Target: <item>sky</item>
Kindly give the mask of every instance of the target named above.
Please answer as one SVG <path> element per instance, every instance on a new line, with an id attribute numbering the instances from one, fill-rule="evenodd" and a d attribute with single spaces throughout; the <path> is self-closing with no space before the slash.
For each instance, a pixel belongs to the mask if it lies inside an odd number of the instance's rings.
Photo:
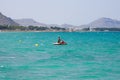
<path id="1" fill-rule="evenodd" d="M 49 24 L 60 24 L 58 25 L 64 24 L 79 25 L 87 24 L 93 21 L 102 17 L 105 17 L 120 20 L 120 0 L 0 0 L 0 12 L 6 16 L 11 18 L 14 19 L 31 18 L 39 22 Z"/>

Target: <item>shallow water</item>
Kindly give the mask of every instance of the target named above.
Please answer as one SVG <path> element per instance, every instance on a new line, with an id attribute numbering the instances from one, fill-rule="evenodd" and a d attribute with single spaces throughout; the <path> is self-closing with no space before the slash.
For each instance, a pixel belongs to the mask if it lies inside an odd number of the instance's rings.
<path id="1" fill-rule="evenodd" d="M 1 32 L 0 35 L 0 80 L 119 80 L 120 78 L 120 32 Z M 59 36 L 69 44 L 67 45 L 53 45 L 53 43 L 57 41 L 57 40 L 58 35 Z"/>

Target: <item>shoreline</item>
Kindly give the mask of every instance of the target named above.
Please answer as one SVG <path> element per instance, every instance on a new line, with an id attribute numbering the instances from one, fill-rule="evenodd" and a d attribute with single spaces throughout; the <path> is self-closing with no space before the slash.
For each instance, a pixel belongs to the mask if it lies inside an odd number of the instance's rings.
<path id="1" fill-rule="evenodd" d="M 23 31 L 11 30 L 0 30 L 0 34 L 2 32 L 120 32 L 120 31 L 50 31 L 46 30 L 42 31 L 32 31 L 34 30 L 27 31 Z"/>

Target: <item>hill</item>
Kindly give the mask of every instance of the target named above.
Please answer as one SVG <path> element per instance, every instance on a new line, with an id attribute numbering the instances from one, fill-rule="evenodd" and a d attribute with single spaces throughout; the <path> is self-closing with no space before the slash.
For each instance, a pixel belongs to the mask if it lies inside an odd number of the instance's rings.
<path id="1" fill-rule="evenodd" d="M 20 24 L 22 26 L 46 26 L 46 24 L 42 23 L 40 23 L 32 19 L 28 18 L 23 18 L 25 19 L 14 19 L 15 22 Z"/>
<path id="2" fill-rule="evenodd" d="M 85 28 L 89 27 L 94 28 L 120 28 L 120 21 L 108 18 L 103 18 L 105 17 L 98 19 L 86 25 L 82 25 L 78 27 Z"/>
<path id="3" fill-rule="evenodd" d="M 4 25 L 13 26 L 19 26 L 19 24 L 15 22 L 10 18 L 5 16 L 1 13 L 0 14 L 0 25 Z"/>

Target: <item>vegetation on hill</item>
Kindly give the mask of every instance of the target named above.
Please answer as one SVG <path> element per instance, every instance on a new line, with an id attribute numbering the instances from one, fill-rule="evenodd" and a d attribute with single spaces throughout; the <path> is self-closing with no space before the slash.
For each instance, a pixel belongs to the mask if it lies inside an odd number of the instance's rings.
<path id="1" fill-rule="evenodd" d="M 66 31 L 66 29 L 65 28 L 55 27 L 49 27 L 39 26 L 41 27 L 37 26 L 27 26 L 29 27 L 21 26 L 12 26 L 4 25 L 0 25 L 0 30 L 3 31 Z"/>

